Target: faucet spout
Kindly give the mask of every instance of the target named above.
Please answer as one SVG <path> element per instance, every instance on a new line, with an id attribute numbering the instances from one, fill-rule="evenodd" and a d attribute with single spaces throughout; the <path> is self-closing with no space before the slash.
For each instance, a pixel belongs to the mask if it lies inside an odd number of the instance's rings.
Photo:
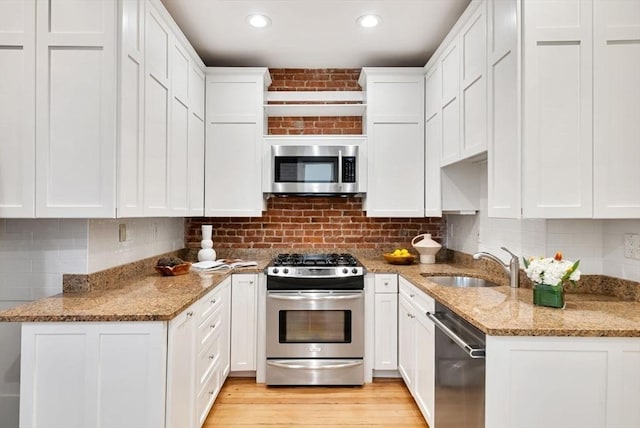
<path id="1" fill-rule="evenodd" d="M 510 254 L 511 258 L 510 262 L 508 264 L 501 261 L 499 258 L 492 254 L 487 252 L 479 252 L 475 253 L 472 257 L 476 260 L 487 259 L 492 261 L 496 263 L 504 270 L 505 274 L 509 277 L 510 281 L 510 286 L 513 288 L 519 288 L 519 260 L 517 256 L 505 247 L 500 248 Z"/>

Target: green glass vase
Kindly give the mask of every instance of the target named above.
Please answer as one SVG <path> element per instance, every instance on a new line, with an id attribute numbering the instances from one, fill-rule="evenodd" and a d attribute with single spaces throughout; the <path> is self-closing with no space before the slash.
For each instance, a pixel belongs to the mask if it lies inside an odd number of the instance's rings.
<path id="1" fill-rule="evenodd" d="M 564 308 L 564 287 L 561 285 L 555 286 L 543 284 L 535 284 L 533 290 L 533 301 L 534 305 L 557 308 Z"/>

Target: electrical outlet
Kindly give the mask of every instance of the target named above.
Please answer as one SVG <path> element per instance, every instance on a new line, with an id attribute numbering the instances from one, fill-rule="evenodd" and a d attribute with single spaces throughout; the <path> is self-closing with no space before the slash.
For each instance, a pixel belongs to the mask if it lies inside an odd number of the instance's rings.
<path id="1" fill-rule="evenodd" d="M 631 259 L 640 260 L 640 234 L 625 234 L 624 251 L 624 257 Z"/>
<path id="2" fill-rule="evenodd" d="M 119 224 L 119 242 L 125 242 L 127 239 L 126 224 Z"/>

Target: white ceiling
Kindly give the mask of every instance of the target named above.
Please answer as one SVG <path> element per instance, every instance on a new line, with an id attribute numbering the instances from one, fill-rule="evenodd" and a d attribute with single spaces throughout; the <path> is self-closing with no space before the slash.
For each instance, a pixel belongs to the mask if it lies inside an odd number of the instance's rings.
<path id="1" fill-rule="evenodd" d="M 359 68 L 365 66 L 423 66 L 471 0 L 161 0 L 201 57 L 207 66 L 263 66 L 275 68 Z M 258 29 L 247 26 L 245 18 L 252 13 L 262 13 L 271 17 L 272 23 L 268 28 Z M 373 13 L 382 17 L 382 24 L 369 30 L 356 25 L 356 18 L 366 13 Z"/>

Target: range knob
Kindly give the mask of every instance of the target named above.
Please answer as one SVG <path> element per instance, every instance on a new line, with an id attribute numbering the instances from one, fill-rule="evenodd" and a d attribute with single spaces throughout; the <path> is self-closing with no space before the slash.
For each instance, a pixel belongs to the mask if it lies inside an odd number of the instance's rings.
<path id="1" fill-rule="evenodd" d="M 357 268 L 353 268 L 352 271 L 353 274 L 357 274 L 358 272 Z"/>
<path id="2" fill-rule="evenodd" d="M 343 271 L 342 269 L 343 274 L 347 274 L 349 272 L 347 268 L 343 268 Z"/>
<path id="3" fill-rule="evenodd" d="M 278 268 L 273 268 L 272 272 L 274 273 L 272 274 L 276 274 L 280 271 L 279 270 Z"/>
<path id="4" fill-rule="evenodd" d="M 284 274 L 288 274 L 289 273 L 289 269 L 285 268 L 284 268 L 283 272 Z"/>

